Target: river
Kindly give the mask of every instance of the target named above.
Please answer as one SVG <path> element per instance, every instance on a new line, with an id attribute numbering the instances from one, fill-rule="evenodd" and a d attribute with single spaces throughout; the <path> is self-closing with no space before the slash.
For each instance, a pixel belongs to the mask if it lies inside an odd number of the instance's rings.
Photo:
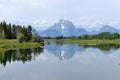
<path id="1" fill-rule="evenodd" d="M 68 44 L 62 43 L 50 42 L 46 42 L 45 46 L 32 49 L 21 49 L 5 51 L 6 52 L 0 52 L 0 80 L 120 80 L 120 45 L 109 44 L 103 45 L 82 45 L 74 44 L 66 43 Z"/>

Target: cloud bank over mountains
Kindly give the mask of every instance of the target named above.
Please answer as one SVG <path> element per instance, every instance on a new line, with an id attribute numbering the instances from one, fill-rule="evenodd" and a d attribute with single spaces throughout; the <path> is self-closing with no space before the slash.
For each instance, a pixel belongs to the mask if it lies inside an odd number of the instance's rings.
<path id="1" fill-rule="evenodd" d="M 76 27 L 82 26 L 88 29 L 93 28 L 100 25 L 111 25 L 116 28 L 119 28 L 120 22 L 119 23 L 120 19 L 120 0 L 0 0 L 0 21 L 6 20 L 4 21 L 11 22 L 17 24 L 27 25 L 29 24 L 33 25 L 36 29 L 44 29 L 48 28 L 48 26 L 52 25 L 57 21 L 62 18 L 66 18 L 74 23 Z"/>

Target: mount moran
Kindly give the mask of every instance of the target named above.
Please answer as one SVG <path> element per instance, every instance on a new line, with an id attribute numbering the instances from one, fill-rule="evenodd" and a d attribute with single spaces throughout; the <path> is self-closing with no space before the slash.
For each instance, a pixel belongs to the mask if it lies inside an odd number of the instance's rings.
<path id="1" fill-rule="evenodd" d="M 112 27 L 108 25 L 106 25 L 101 28 L 97 31 L 96 30 L 90 31 L 85 30 L 87 29 L 81 28 L 77 28 L 72 24 L 73 23 L 67 20 L 61 19 L 60 21 L 49 28 L 48 29 L 41 32 L 42 31 L 38 31 L 39 34 L 44 37 L 50 36 L 51 37 L 62 36 L 60 35 L 65 36 L 77 36 L 87 34 L 95 34 L 103 32 L 118 33 L 120 33 L 120 31 L 119 30 Z"/>

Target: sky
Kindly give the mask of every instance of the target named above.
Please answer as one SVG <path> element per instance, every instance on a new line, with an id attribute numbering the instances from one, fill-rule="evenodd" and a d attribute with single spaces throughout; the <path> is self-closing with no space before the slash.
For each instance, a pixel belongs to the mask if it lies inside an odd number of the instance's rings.
<path id="1" fill-rule="evenodd" d="M 53 24 L 57 22 L 61 19 L 67 19 L 70 21 L 72 21 L 75 26 L 79 27 L 83 27 L 88 29 L 93 28 L 97 26 L 97 28 L 102 25 L 110 25 L 116 28 L 120 28 L 120 0 L 0 0 L 0 21 L 6 20 L 4 21 L 16 24 L 28 25 L 32 25 L 35 29 L 46 29 L 53 25 Z"/>

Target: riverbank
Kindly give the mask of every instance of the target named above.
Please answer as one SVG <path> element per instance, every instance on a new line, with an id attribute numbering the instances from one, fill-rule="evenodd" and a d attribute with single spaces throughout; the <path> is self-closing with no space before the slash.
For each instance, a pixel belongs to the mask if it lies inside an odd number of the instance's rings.
<path id="1" fill-rule="evenodd" d="M 20 43 L 16 40 L 15 39 L 11 40 L 4 39 L 0 40 L 0 52 L 2 52 L 8 50 L 12 50 L 20 48 L 19 49 L 31 48 L 35 48 L 41 46 L 43 46 L 43 43 L 30 42 L 26 42 Z"/>
<path id="2" fill-rule="evenodd" d="M 84 45 L 92 45 L 105 44 L 120 44 L 120 39 L 110 40 L 86 40 L 72 39 L 58 39 L 60 40 L 56 39 L 45 39 L 45 41 L 53 41 L 67 43 L 77 44 Z"/>

